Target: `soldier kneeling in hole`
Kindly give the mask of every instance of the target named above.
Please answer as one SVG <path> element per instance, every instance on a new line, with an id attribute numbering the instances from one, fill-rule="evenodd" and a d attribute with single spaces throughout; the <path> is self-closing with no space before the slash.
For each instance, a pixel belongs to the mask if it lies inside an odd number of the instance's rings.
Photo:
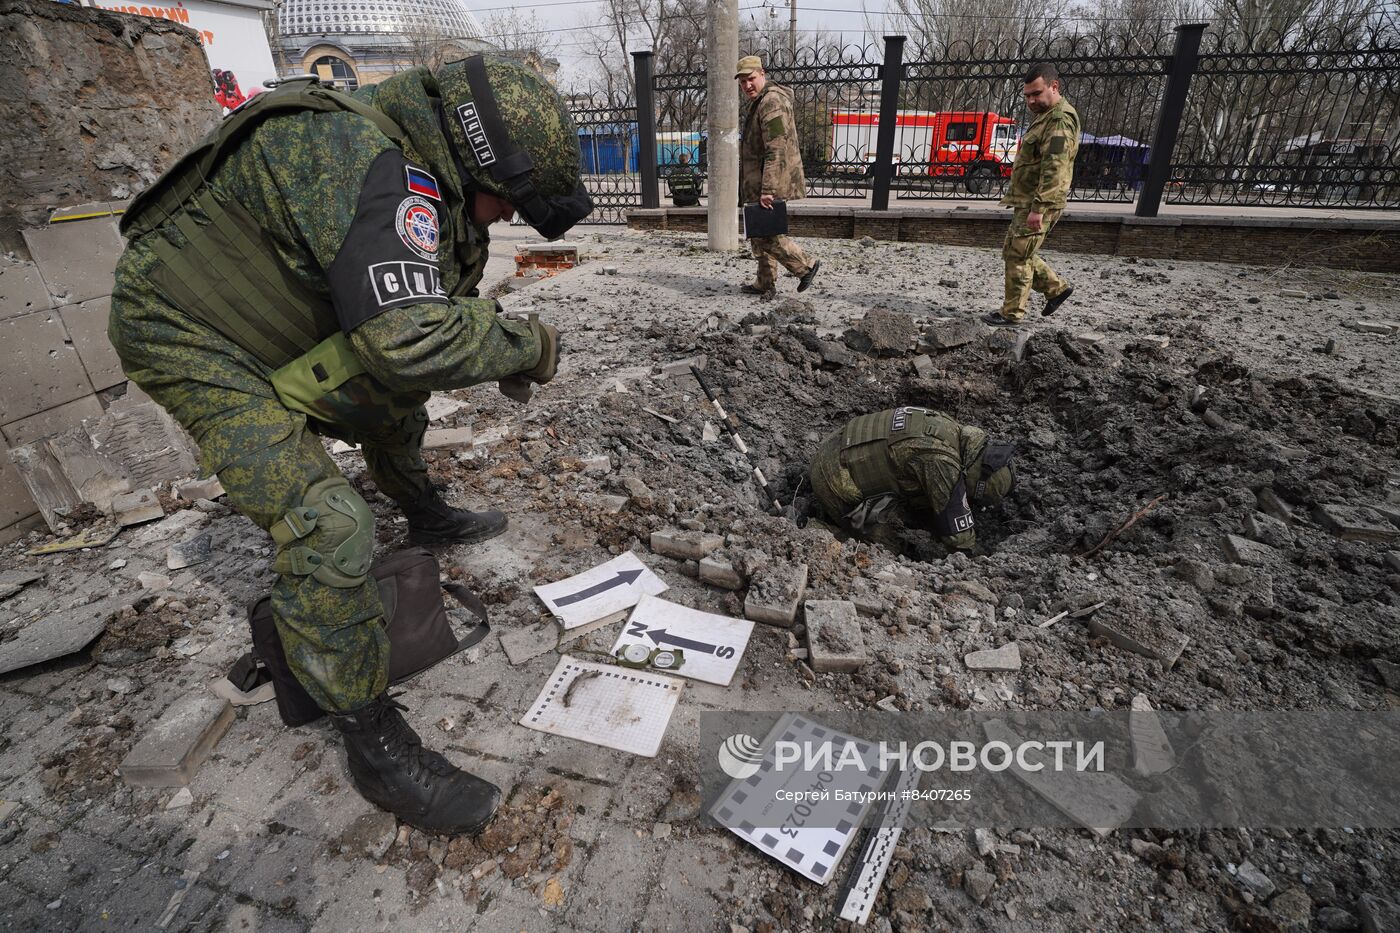
<path id="1" fill-rule="evenodd" d="M 816 498 L 829 520 L 851 531 L 878 540 L 891 536 L 890 520 L 897 515 L 907 526 L 927 528 L 950 549 L 971 550 L 976 542 L 973 508 L 999 503 L 1015 487 L 1014 444 L 990 439 L 981 428 L 961 425 L 943 413 L 919 407 L 904 407 L 856 417 L 823 441 L 811 463 L 809 477 Z"/>

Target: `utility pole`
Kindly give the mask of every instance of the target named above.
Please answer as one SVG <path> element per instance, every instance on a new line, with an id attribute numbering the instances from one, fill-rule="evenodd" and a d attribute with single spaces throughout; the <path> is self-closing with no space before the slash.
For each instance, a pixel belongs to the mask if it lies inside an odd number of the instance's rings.
<path id="1" fill-rule="evenodd" d="M 796 60 L 797 40 L 797 9 L 796 0 L 789 0 L 790 12 L 790 51 L 794 64 Z"/>
<path id="2" fill-rule="evenodd" d="M 707 68 L 707 106 L 708 134 L 706 171 L 708 178 L 708 246 L 711 251 L 732 251 L 738 249 L 738 171 L 739 167 L 738 88 L 734 73 L 738 58 L 738 0 L 710 0 L 706 54 Z"/>

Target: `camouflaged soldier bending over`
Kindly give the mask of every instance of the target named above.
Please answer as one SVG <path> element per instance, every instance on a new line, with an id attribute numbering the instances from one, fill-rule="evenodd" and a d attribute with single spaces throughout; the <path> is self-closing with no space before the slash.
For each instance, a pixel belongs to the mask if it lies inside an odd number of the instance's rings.
<path id="1" fill-rule="evenodd" d="M 1081 137 L 1078 113 L 1061 95 L 1057 70 L 1051 64 L 1036 64 L 1024 76 L 1023 95 L 1029 110 L 1037 116 L 1021 140 L 1007 192 L 1000 203 L 1014 208 L 1015 213 L 1004 242 L 1005 280 L 1003 304 L 999 312 L 988 312 L 982 320 L 994 326 L 1015 326 L 1024 319 L 1030 290 L 1034 289 L 1048 298 L 1041 313 L 1048 317 L 1071 296 L 1073 289 L 1037 254 L 1065 208 Z"/>
<path id="2" fill-rule="evenodd" d="M 121 225 L 130 242 L 118 265 L 108 333 L 127 374 L 178 420 L 199 444 L 203 467 L 219 476 L 232 504 L 270 534 L 277 547 L 271 607 L 290 668 L 345 737 L 353 783 L 366 798 L 422 830 L 445 833 L 476 832 L 492 817 L 501 791 L 425 748 L 386 694 L 388 651 L 379 592 L 369 572 L 375 537 L 372 511 L 328 457 L 319 434 L 359 443 L 374 483 L 404 509 L 413 542 L 477 542 L 505 530 L 505 515 L 454 510 L 432 488 L 420 453 L 429 392 L 494 381 L 518 400 L 555 375 L 559 346 L 553 327 L 499 317 L 496 302 L 475 297 L 487 256 L 488 225 L 518 212 L 545 237 L 557 238 L 592 209 L 579 181 L 580 154 L 574 124 L 558 95 L 527 69 L 478 56 L 431 71 L 419 67 L 347 96 L 307 78 L 290 79 L 239 108 L 130 206 Z"/>
<path id="3" fill-rule="evenodd" d="M 907 525 L 929 529 L 950 549 L 972 550 L 976 542 L 973 506 L 984 507 L 1003 500 L 1015 487 L 1013 444 L 990 440 L 984 430 L 959 424 L 944 414 L 920 407 L 904 407 L 856 417 L 823 441 L 810 466 L 809 475 L 815 497 L 830 520 L 853 532 L 877 538 L 888 529 L 887 521 L 896 515 Z"/>
<path id="4" fill-rule="evenodd" d="M 771 209 L 775 200 L 791 201 L 805 197 L 805 180 L 800 152 L 791 91 L 767 80 L 766 73 L 758 56 L 746 56 L 739 61 L 736 76 L 742 91 L 750 103 L 744 117 L 740 153 L 740 204 L 758 203 L 765 209 Z M 821 265 L 820 260 L 812 261 L 796 242 L 786 235 L 750 238 L 751 249 L 758 262 L 756 282 L 743 284 L 739 290 L 748 294 L 765 294 L 775 289 L 778 263 L 800 279 L 797 291 L 801 292 L 810 287 Z"/>

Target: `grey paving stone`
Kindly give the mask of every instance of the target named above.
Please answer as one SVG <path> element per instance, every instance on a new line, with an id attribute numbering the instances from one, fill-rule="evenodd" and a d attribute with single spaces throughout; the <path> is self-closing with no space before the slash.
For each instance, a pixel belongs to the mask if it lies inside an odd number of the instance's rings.
<path id="1" fill-rule="evenodd" d="M 809 600 L 804 603 L 809 665 L 817 672 L 855 672 L 870 661 L 866 648 L 856 607 L 853 602 L 834 600 Z"/>
<path id="2" fill-rule="evenodd" d="M 123 779 L 132 786 L 147 787 L 170 787 L 187 785 L 234 720 L 234 708 L 226 701 L 206 692 L 194 692 L 175 702 L 145 732 L 120 765 Z"/>

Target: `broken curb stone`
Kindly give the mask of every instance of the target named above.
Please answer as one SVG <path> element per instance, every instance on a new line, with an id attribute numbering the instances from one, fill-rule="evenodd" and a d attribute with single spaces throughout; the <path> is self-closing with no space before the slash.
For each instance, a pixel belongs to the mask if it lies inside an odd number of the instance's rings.
<path id="1" fill-rule="evenodd" d="M 120 770 L 123 778 L 129 785 L 141 787 L 175 787 L 187 785 L 232 723 L 235 715 L 233 707 L 227 701 L 206 692 L 196 692 L 177 700 L 147 730 L 142 738 L 121 763 Z"/>
<path id="2" fill-rule="evenodd" d="M 869 662 L 856 607 L 853 602 L 836 600 L 810 600 L 805 602 L 805 616 L 809 665 L 814 671 L 847 673 L 856 671 Z"/>
<path id="3" fill-rule="evenodd" d="M 971 670 L 1011 672 L 1020 670 L 1022 665 L 1018 643 L 1012 642 L 999 648 L 975 651 L 967 654 L 964 659 L 966 666 Z"/>
<path id="4" fill-rule="evenodd" d="M 707 556 L 722 545 L 724 540 L 721 536 L 697 531 L 671 531 L 653 531 L 650 536 L 650 545 L 652 552 L 681 560 L 699 560 Z"/>
<path id="5" fill-rule="evenodd" d="M 805 595 L 809 570 L 805 563 L 796 565 L 781 563 L 767 566 L 753 577 L 744 605 L 745 618 L 782 627 L 790 627 L 794 624 L 798 608 Z"/>
<path id="6" fill-rule="evenodd" d="M 1350 540 L 1377 543 L 1387 543 L 1400 539 L 1400 529 L 1386 521 L 1384 517 L 1371 509 L 1334 503 L 1315 506 L 1312 513 L 1316 520 L 1335 535 L 1345 540 Z"/>
<path id="7" fill-rule="evenodd" d="M 743 577 L 728 559 L 712 556 L 708 556 L 699 561 L 698 567 L 699 579 L 714 586 L 732 591 L 741 589 L 743 585 Z"/>

